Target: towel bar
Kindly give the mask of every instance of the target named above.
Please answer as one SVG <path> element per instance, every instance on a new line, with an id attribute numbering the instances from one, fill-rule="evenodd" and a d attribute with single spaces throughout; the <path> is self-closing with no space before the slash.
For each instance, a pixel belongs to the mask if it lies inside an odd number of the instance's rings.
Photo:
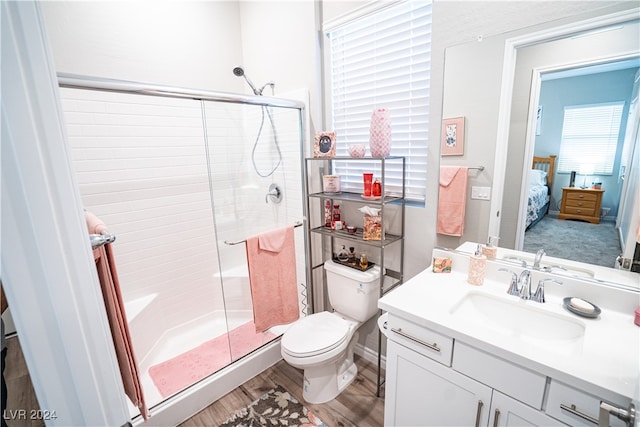
<path id="1" fill-rule="evenodd" d="M 114 242 L 116 238 L 115 234 L 106 233 L 102 234 L 89 234 L 92 249 L 96 249 L 101 246 Z"/>
<path id="2" fill-rule="evenodd" d="M 225 240 L 224 243 L 227 245 L 235 245 L 246 242 L 246 239 L 241 240 L 232 242 L 229 242 Z M 294 224 L 294 229 L 303 225 L 303 223 L 299 221 Z"/>

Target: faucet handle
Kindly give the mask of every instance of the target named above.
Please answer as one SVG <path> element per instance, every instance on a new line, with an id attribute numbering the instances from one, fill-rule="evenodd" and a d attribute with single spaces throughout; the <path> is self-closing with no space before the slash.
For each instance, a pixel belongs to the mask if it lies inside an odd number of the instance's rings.
<path id="1" fill-rule="evenodd" d="M 519 295 L 518 282 L 518 278 L 517 274 L 513 271 L 509 269 L 505 268 L 499 268 L 498 272 L 499 271 L 510 273 L 512 274 L 512 278 L 507 292 L 508 294 L 517 296 Z"/>
<path id="2" fill-rule="evenodd" d="M 545 303 L 544 288 L 544 284 L 547 282 L 553 282 L 558 284 L 560 285 L 564 284 L 562 282 L 554 279 L 552 279 L 546 278 L 548 279 L 543 279 L 539 281 L 538 286 L 532 298 L 530 298 L 536 302 L 543 303 Z"/>

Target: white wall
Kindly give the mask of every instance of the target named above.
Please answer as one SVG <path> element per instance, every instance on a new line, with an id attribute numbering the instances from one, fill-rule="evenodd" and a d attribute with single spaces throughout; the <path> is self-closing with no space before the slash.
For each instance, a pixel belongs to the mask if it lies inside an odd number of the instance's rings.
<path id="1" fill-rule="evenodd" d="M 53 2 L 41 2 L 46 28 L 51 44 L 57 71 L 101 77 L 212 90 L 225 90 L 231 92 L 240 92 L 245 82 L 232 75 L 232 68 L 242 62 L 242 38 L 240 34 L 240 15 L 237 1 L 151 2 L 125 2 L 99 1 L 93 2 L 57 1 Z"/>

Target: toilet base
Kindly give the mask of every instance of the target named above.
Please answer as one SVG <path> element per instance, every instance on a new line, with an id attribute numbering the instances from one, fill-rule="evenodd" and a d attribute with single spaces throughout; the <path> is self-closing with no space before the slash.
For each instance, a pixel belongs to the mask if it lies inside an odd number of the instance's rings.
<path id="1" fill-rule="evenodd" d="M 341 367 L 340 372 L 336 376 L 336 366 L 332 364 L 304 370 L 303 387 L 303 398 L 306 402 L 316 404 L 325 403 L 334 399 L 347 387 L 351 384 L 357 375 L 357 366 L 353 362 L 348 366 Z M 347 365 L 346 361 L 341 365 Z"/>
<path id="2" fill-rule="evenodd" d="M 351 384 L 356 377 L 358 371 L 353 359 L 354 349 L 359 334 L 356 332 L 354 339 L 352 339 L 346 351 L 346 357 L 338 359 L 329 363 L 304 369 L 303 388 L 303 398 L 306 402 L 316 404 L 325 403 L 334 399 L 346 388 Z"/>

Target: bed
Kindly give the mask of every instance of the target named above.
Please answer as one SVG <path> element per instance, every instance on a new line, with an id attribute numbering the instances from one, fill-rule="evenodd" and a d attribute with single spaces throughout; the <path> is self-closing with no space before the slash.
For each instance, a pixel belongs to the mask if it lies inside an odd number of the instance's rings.
<path id="1" fill-rule="evenodd" d="M 542 157 L 534 156 L 529 178 L 529 192 L 526 219 L 526 230 L 528 230 L 537 224 L 549 211 L 551 192 L 554 178 L 556 155 L 551 155 L 548 157 Z"/>

